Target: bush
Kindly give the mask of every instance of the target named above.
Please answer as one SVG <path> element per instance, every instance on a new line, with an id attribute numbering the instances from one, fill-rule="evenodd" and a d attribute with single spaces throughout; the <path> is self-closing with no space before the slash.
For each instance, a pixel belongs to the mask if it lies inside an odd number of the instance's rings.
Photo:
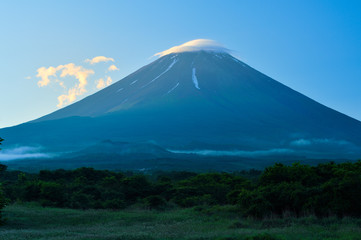
<path id="1" fill-rule="evenodd" d="M 0 186 L 0 210 L 4 208 L 6 204 L 6 200 L 2 190 L 1 185 Z M 2 211 L 0 211 L 0 225 L 2 225 L 4 221 L 3 217 L 2 216 Z"/>
<path id="2" fill-rule="evenodd" d="M 64 194 L 64 187 L 58 183 L 52 182 L 41 182 L 40 187 L 40 198 L 46 201 L 48 206 L 55 206 L 60 207 L 64 206 L 65 197 Z"/>
<path id="3" fill-rule="evenodd" d="M 152 196 L 147 197 L 144 199 L 144 203 L 147 208 L 152 209 L 157 209 L 159 210 L 165 207 L 166 205 L 166 201 L 160 196 L 156 195 L 152 195 Z"/>
<path id="4" fill-rule="evenodd" d="M 95 204 L 95 202 L 92 196 L 90 195 L 78 192 L 74 193 L 73 193 L 71 198 L 70 201 L 70 207 L 77 209 L 85 209 L 94 208 Z"/>
<path id="5" fill-rule="evenodd" d="M 24 185 L 23 195 L 23 199 L 26 201 L 36 201 L 40 199 L 41 187 L 40 181 L 34 180 L 35 181 L 30 181 L 26 182 L 25 187 Z"/>
<path id="6" fill-rule="evenodd" d="M 214 205 L 220 205 L 229 204 L 229 201 L 235 201 L 231 198 L 229 198 L 230 193 L 234 191 L 238 191 L 245 188 L 249 186 L 249 181 L 241 177 L 232 175 L 227 173 L 207 173 L 205 174 L 199 174 L 189 179 L 180 181 L 175 187 L 175 191 L 173 200 L 178 204 L 185 207 L 188 207 L 205 204 Z"/>
<path id="7" fill-rule="evenodd" d="M 258 218 L 262 218 L 263 217 L 271 214 L 272 212 L 272 205 L 265 197 L 261 189 L 256 189 L 254 190 L 244 190 L 239 194 L 239 198 L 238 202 L 240 207 L 242 211 L 246 216 L 250 216 Z"/>
<path id="8" fill-rule="evenodd" d="M 261 218 L 270 215 L 277 215 L 281 217 L 286 213 L 299 217 L 304 214 L 315 214 L 319 217 L 326 217 L 332 215 L 340 217 L 348 216 L 353 217 L 361 217 L 361 205 L 358 203 L 361 198 L 361 161 L 353 163 L 347 163 L 337 164 L 333 163 L 321 164 L 315 167 L 298 164 L 294 164 L 290 166 L 279 164 L 266 168 L 260 178 L 258 185 L 254 189 L 241 191 L 238 196 L 238 203 L 245 215 Z M 234 199 L 235 193 L 231 193 L 228 198 Z"/>

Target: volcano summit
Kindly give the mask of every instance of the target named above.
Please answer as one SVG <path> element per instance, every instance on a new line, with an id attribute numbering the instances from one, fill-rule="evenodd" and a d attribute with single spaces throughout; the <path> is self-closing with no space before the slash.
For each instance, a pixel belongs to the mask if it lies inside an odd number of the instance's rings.
<path id="1" fill-rule="evenodd" d="M 14 127 L 1 129 L 0 134 L 10 144 L 25 146 L 33 145 L 40 146 L 48 152 L 69 152 L 86 154 L 92 148 L 92 153 L 107 154 L 111 151 L 120 154 L 141 154 L 145 156 L 170 157 L 166 154 L 214 156 L 234 156 L 259 159 L 266 158 L 278 159 L 282 156 L 301 158 L 332 158 L 355 159 L 361 156 L 361 122 L 322 105 L 261 73 L 231 55 L 229 50 L 211 40 L 200 40 L 192 41 L 157 54 L 160 58 L 104 89 L 76 103 L 35 120 Z"/>

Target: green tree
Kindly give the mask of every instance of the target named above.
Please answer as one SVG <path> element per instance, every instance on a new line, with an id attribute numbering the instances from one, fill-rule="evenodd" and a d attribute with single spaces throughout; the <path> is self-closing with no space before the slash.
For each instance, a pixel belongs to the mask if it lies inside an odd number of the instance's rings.
<path id="1" fill-rule="evenodd" d="M 174 192 L 174 196 L 173 201 L 179 205 L 185 207 L 189 207 L 193 206 L 206 204 L 211 205 L 221 205 L 228 204 L 233 201 L 232 196 L 234 191 L 240 191 L 243 189 L 248 187 L 249 183 L 246 179 L 226 173 L 203 173 L 190 178 L 185 180 L 180 181 L 175 185 Z"/>
<path id="2" fill-rule="evenodd" d="M 3 220 L 2 214 L 2 210 L 5 206 L 6 203 L 4 194 L 3 193 L 2 189 L 2 185 L 0 182 L 0 224 L 2 224 Z M 0 172 L 6 170 L 6 166 L 1 164 L 0 165 Z M 3 140 L 0 136 L 0 144 L 1 146 Z M 1 147 L 0 149 L 1 151 Z"/>
<path id="3" fill-rule="evenodd" d="M 43 201 L 43 205 L 61 207 L 64 205 L 65 199 L 64 188 L 61 184 L 54 182 L 42 182 L 40 186 L 40 197 Z"/>

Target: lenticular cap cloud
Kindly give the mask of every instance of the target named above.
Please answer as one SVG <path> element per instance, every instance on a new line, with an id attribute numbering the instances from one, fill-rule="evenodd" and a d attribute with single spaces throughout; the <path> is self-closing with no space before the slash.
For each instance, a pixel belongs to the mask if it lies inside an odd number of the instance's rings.
<path id="1" fill-rule="evenodd" d="M 181 45 L 177 46 L 175 46 L 169 49 L 155 54 L 154 56 L 158 56 L 160 57 L 173 53 L 187 52 L 200 51 L 204 51 L 223 52 L 230 53 L 231 51 L 219 43 L 213 40 L 207 39 L 197 39 L 185 43 Z"/>

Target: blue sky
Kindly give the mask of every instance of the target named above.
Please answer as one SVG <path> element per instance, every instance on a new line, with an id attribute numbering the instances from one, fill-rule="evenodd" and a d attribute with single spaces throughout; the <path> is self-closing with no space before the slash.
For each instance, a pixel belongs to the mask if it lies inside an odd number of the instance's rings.
<path id="1" fill-rule="evenodd" d="M 87 74 L 87 85 L 84 92 L 76 96 L 77 101 L 97 91 L 97 85 L 101 78 L 105 86 L 109 76 L 114 83 L 156 58 L 151 58 L 153 54 L 194 39 L 203 38 L 215 40 L 235 51 L 235 55 L 248 64 L 267 75 L 331 108 L 361 120 L 361 1 L 297 1 L 262 0 L 244 1 L 240 0 L 230 1 L 179 1 L 173 0 L 169 1 L 80 1 L 9 1 L 0 2 L 0 127 L 10 126 L 37 118 L 58 109 L 59 103 L 58 97 L 66 94 L 80 80 L 71 74 L 55 83 L 55 76 L 52 83 L 42 87 L 38 86 L 37 70 L 42 67 L 47 68 L 61 66 L 64 70 L 70 63 L 82 70 L 90 70 L 94 73 Z M 98 56 L 104 56 L 113 60 L 91 64 L 85 60 Z M 112 71 L 107 69 L 113 64 L 120 70 Z M 66 84 L 65 88 L 60 85 L 61 80 Z"/>

